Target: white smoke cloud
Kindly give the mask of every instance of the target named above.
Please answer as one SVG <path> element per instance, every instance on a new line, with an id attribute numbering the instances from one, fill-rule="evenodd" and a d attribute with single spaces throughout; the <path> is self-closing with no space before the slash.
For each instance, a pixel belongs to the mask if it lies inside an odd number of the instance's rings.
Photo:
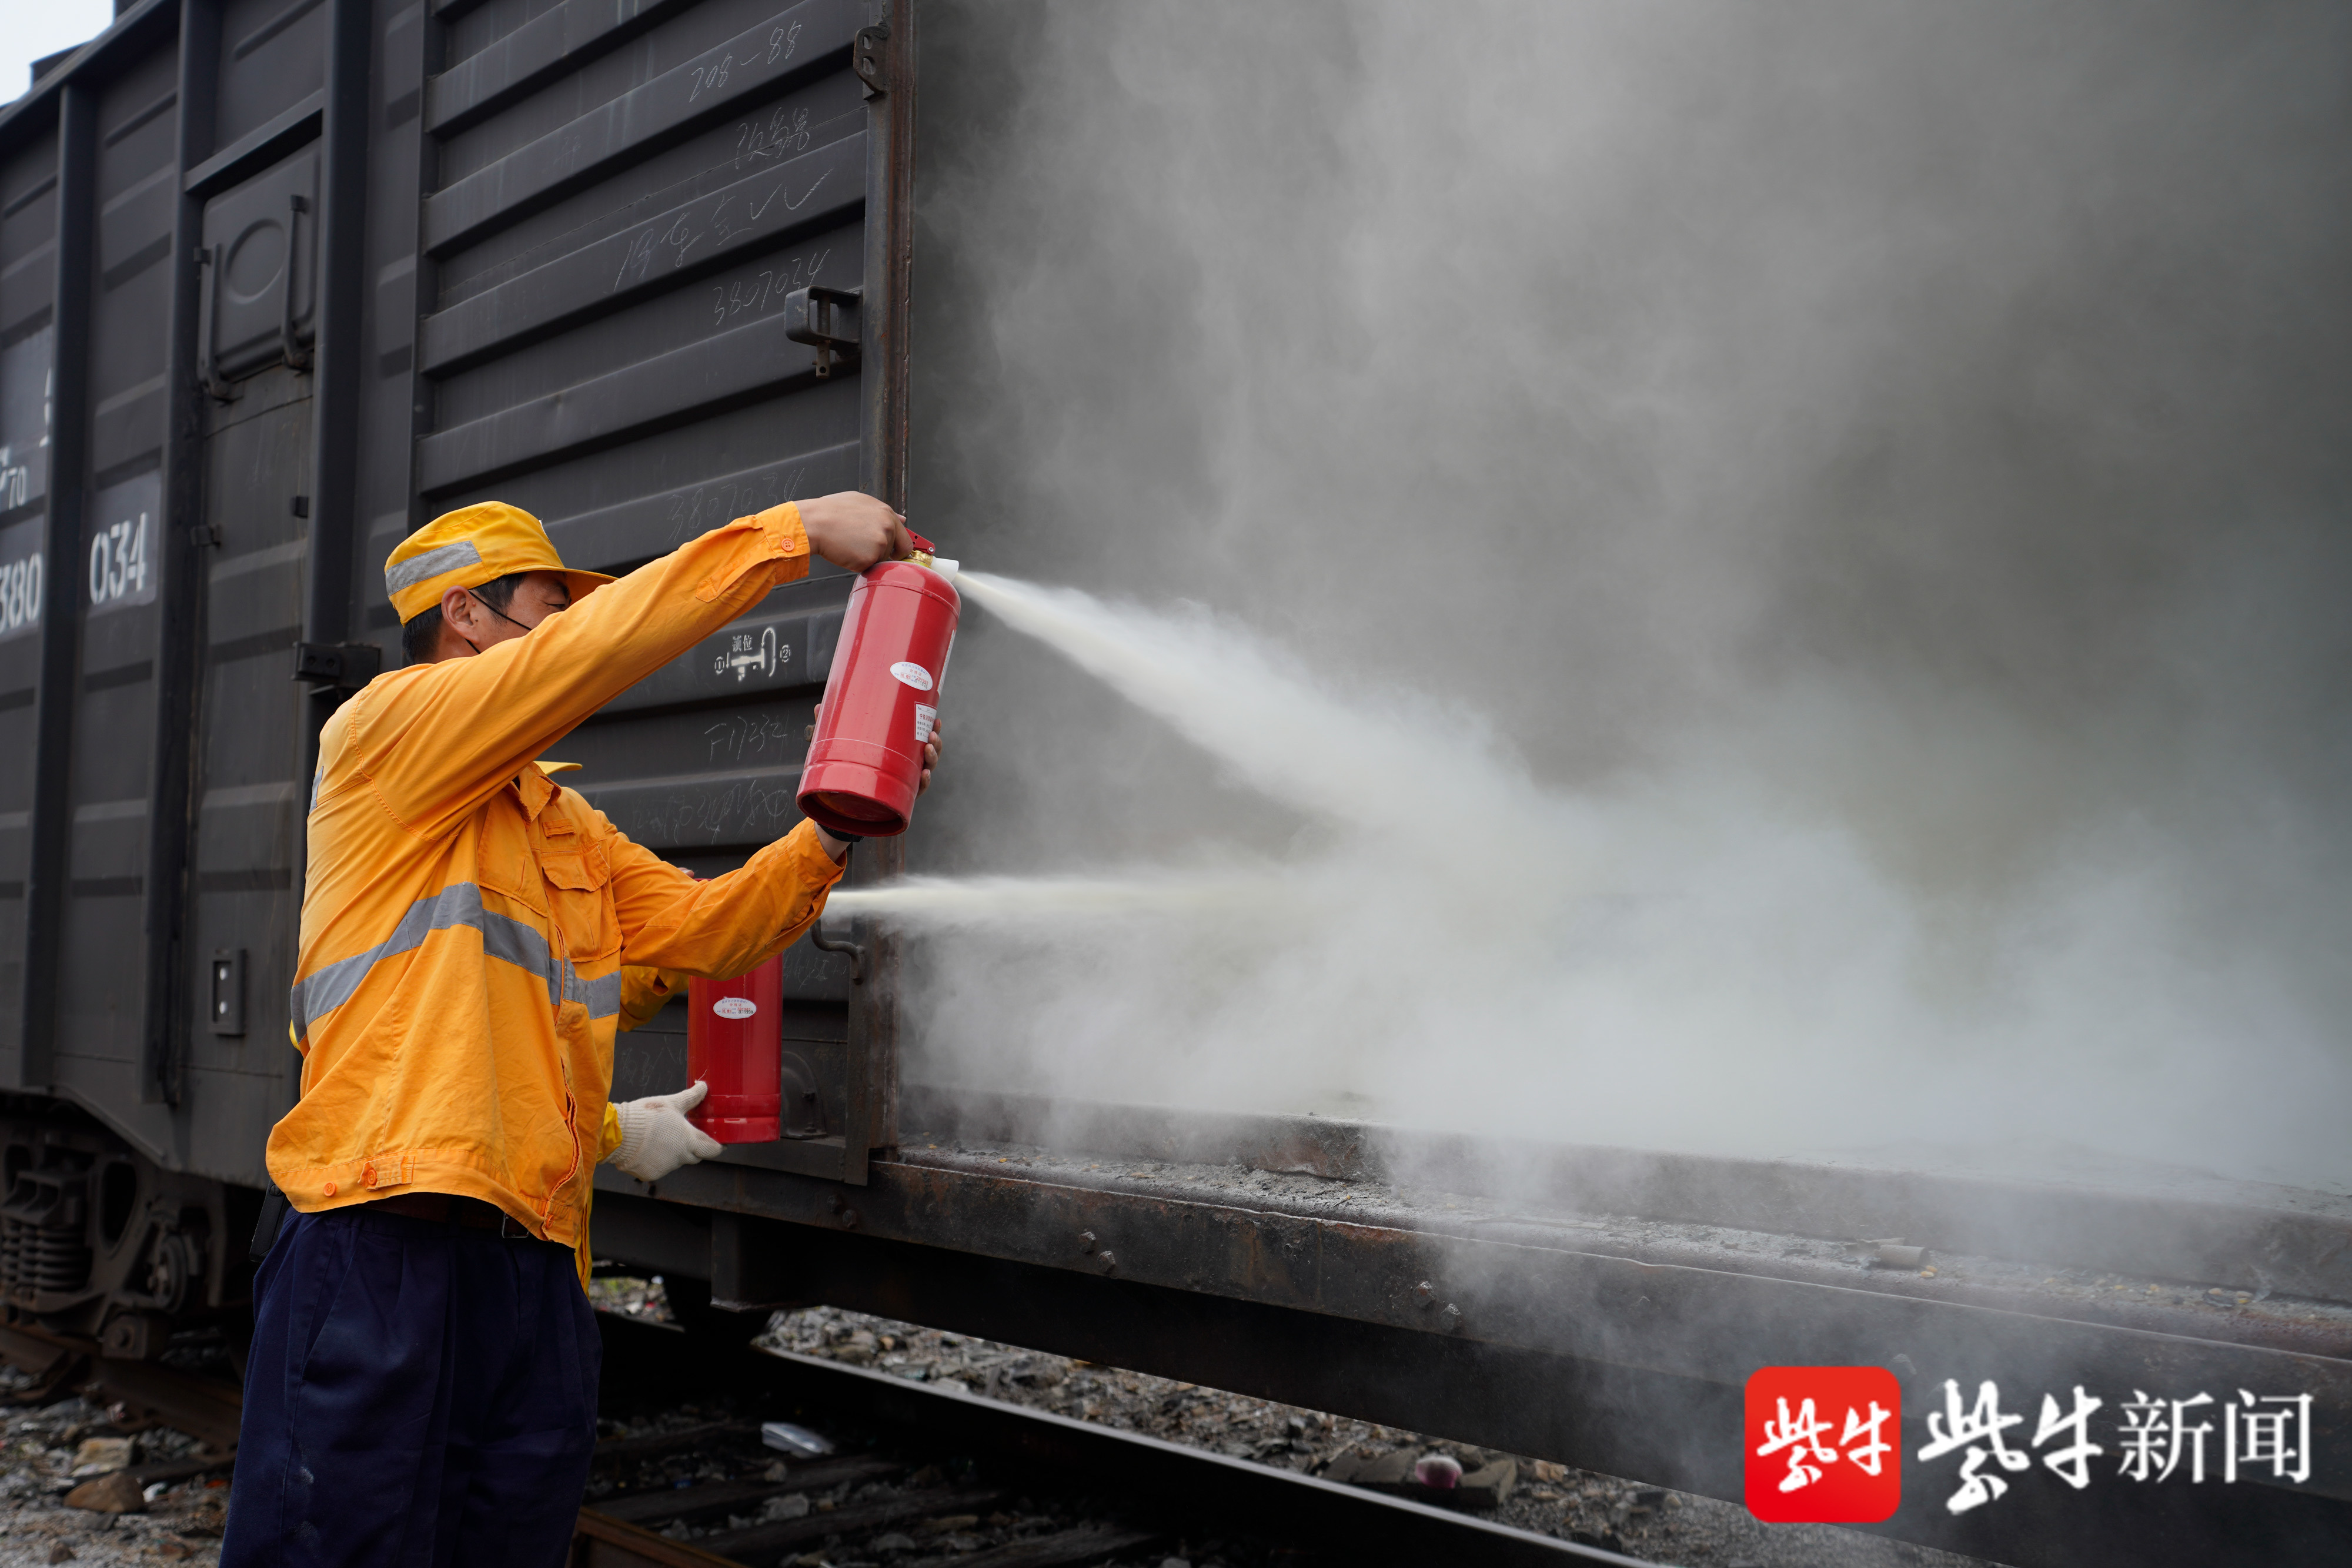
<path id="1" fill-rule="evenodd" d="M 2352 1182 L 2334 1113 L 2352 1099 L 2347 632 L 2347 214 L 2338 16 L 2276 7 L 1409 6 L 932 9 L 926 12 L 913 511 L 968 563 L 1098 591 L 1047 600 L 1084 674 L 972 609 L 947 705 L 952 757 L 913 844 L 937 873 L 1281 883 L 1244 915 L 1039 922 L 1044 899 L 924 945 L 916 1072 L 961 1082 L 1196 1104 L 1341 1110 L 1561 1138 L 1784 1155 L 1946 1150 L 1979 1166 L 2163 1163 L 2330 1185 Z"/>

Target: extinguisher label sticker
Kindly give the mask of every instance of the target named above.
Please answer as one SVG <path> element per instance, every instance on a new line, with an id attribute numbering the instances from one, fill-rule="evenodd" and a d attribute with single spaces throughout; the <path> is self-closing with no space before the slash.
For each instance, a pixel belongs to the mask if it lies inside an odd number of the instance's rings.
<path id="1" fill-rule="evenodd" d="M 935 706 L 918 704 L 916 709 L 915 738 L 918 746 L 929 742 L 934 726 L 937 711 Z"/>
<path id="2" fill-rule="evenodd" d="M 890 665 L 891 672 L 897 679 L 918 691 L 929 692 L 935 684 L 929 673 L 919 664 L 902 661 Z"/>
<path id="3" fill-rule="evenodd" d="M 758 1005 L 749 998 L 730 996 L 719 998 L 712 1005 L 712 1010 L 720 1017 L 734 1019 L 748 1019 L 758 1012 Z"/>

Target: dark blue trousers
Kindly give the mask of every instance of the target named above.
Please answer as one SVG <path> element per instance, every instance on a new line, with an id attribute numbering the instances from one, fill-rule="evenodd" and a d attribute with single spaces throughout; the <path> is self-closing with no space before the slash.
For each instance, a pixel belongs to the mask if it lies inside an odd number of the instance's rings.
<path id="1" fill-rule="evenodd" d="M 358 1208 L 289 1217 L 256 1278 L 256 1331 L 247 1372 L 241 1435 L 221 1563 L 225 1568 L 557 1568 L 565 1562 L 593 1452 L 601 1343 L 569 1249 L 557 1245 Z"/>

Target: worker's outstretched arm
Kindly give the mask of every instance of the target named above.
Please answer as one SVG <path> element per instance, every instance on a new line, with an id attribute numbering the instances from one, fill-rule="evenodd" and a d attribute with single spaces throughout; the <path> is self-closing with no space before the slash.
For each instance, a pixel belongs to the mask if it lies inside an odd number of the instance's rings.
<path id="1" fill-rule="evenodd" d="M 844 872 L 820 844 L 814 824 L 803 821 L 784 837 L 762 848 L 739 871 L 700 881 L 616 832 L 602 840 L 622 936 L 624 963 L 729 978 L 745 973 L 797 939 L 822 912 L 826 894 Z M 600 815 L 596 831 L 609 831 Z"/>
<path id="2" fill-rule="evenodd" d="M 730 977 L 753 968 L 800 936 L 821 912 L 826 893 L 842 873 L 807 821 L 761 851 L 740 871 L 702 881 L 631 841 L 597 812 L 592 829 L 607 863 L 624 943 L 623 1027 L 635 1028 L 684 986 L 687 973 Z M 717 1153 L 717 1145 L 684 1119 L 702 1090 L 694 1084 L 682 1095 L 667 1095 L 606 1107 L 597 1156 L 645 1180 L 658 1179 L 680 1164 Z"/>
<path id="3" fill-rule="evenodd" d="M 413 831 L 431 837 L 457 826 L 535 757 L 614 696 L 756 605 L 773 586 L 805 575 L 813 549 L 857 570 L 906 545 L 903 521 L 878 501 L 853 495 L 809 503 L 806 526 L 801 507 L 789 503 L 729 524 L 595 591 L 524 635 L 474 654 L 402 673 L 346 704 L 352 757 L 393 816 Z"/>

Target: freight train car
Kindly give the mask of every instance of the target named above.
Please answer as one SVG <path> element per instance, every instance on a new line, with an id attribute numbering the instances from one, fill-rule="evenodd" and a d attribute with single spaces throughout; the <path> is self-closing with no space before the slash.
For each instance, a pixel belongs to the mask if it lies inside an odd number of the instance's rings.
<path id="1" fill-rule="evenodd" d="M 709 527 L 793 497 L 856 486 L 902 503 L 908 469 L 918 8 L 901 0 L 138 0 L 0 113 L 0 1282 L 8 1318 L 151 1357 L 178 1327 L 244 1312 L 266 1133 L 296 1095 L 287 1012 L 315 735 L 341 699 L 400 657 L 378 567 L 394 541 L 446 508 L 494 495 L 540 514 L 572 564 L 622 572 Z M 2352 1543 L 2352 1210 L 2318 1195 L 2233 1190 L 2179 1199 L 1584 1150 L 1485 1148 L 1317 1118 L 1206 1118 L 909 1092 L 897 1084 L 899 951 L 890 932 L 840 920 L 785 956 L 784 1059 L 810 1100 L 793 1132 L 646 1186 L 600 1170 L 596 1251 L 739 1308 L 830 1301 L 1737 1498 L 1740 1386 L 1759 1364 L 1861 1362 L 1901 1370 L 1910 1447 L 1947 1378 L 2315 1396 L 2316 1461 L 2303 1479 L 2031 1498 L 1957 1516 L 1924 1484 L 1886 1530 L 2011 1562 L 2210 1560 L 2218 1541 L 2317 1562 Z M 698 872 L 725 870 L 795 823 L 793 782 L 847 588 L 824 568 L 614 702 L 557 748 L 583 794 L 633 837 Z M 686 1026 L 674 1010 L 621 1041 L 616 1098 L 677 1086 Z M 1971 1261 L 1940 1279 L 1873 1249 L 1891 1236 Z M 903 852 L 886 841 L 858 851 L 855 880 L 889 876 Z M 1509 1204 L 1476 1197 L 1498 1154 L 1517 1173 Z M 1440 1204 L 1394 1185 L 1403 1166 L 1454 1195 Z M 985 35 L 984 8 L 940 36 Z"/>
<path id="2" fill-rule="evenodd" d="M 400 658 L 378 567 L 392 544 L 437 512 L 492 494 L 548 517 L 567 560 L 620 572 L 715 525 L 800 494 L 903 489 L 908 21 L 853 0 L 369 5 L 362 0 L 137 4 L 0 115 L 5 510 L 0 510 L 0 1073 L 8 1099 L 5 1280 L 11 1311 L 140 1352 L 175 1315 L 237 1301 L 266 1133 L 297 1092 L 287 1009 L 316 732 L 341 697 Z M 700 872 L 726 868 L 794 825 L 793 781 L 847 587 L 826 567 L 616 702 L 563 750 L 592 800 L 634 838 Z M 854 1184 L 890 1134 L 887 953 L 829 955 L 803 942 L 786 966 L 784 1048 L 816 1101 L 767 1166 Z M 633 1042 L 624 1093 L 682 1071 L 683 1025 L 669 1019 Z M 877 842 L 857 874 L 885 872 L 895 846 Z"/>

